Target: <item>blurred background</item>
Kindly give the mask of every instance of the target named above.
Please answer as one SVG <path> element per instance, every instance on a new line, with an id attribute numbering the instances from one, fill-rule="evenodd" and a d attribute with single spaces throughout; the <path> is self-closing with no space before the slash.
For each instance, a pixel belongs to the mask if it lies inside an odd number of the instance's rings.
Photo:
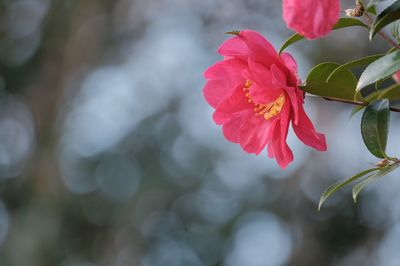
<path id="1" fill-rule="evenodd" d="M 248 28 L 262 32 L 277 48 L 291 34 L 281 19 L 281 1 L 257 0 L 0 0 L 0 266 L 129 266 L 180 266 L 377 265 L 399 265 L 400 211 L 399 172 L 386 177 L 363 192 L 357 205 L 353 204 L 349 187 L 327 201 L 321 212 L 317 213 L 317 203 L 322 192 L 329 184 L 358 172 L 377 162 L 364 147 L 359 130 L 360 114 L 350 120 L 351 106 L 306 97 L 306 108 L 319 131 L 327 134 L 329 152 L 318 153 L 305 146 L 290 133 L 288 140 L 296 159 L 284 172 L 264 152 L 259 157 L 244 153 L 238 145 L 227 142 L 211 118 L 212 110 L 202 97 L 203 71 L 221 57 L 215 51 L 226 36 L 225 31 Z M 299 42 L 289 49 L 299 63 L 303 79 L 312 66 L 323 61 L 345 62 L 363 55 L 384 52 L 391 47 L 377 38 L 371 45 L 363 28 L 337 31 L 328 38 L 310 42 Z M 389 154 L 399 156 L 400 139 L 399 114 L 392 113 Z M 354 1 L 342 1 L 342 8 L 351 8 Z"/>

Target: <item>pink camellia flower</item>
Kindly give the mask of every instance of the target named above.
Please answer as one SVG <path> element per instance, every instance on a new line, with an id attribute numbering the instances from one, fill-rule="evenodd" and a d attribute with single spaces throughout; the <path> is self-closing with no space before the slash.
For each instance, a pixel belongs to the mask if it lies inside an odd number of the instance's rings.
<path id="1" fill-rule="evenodd" d="M 224 42 L 218 51 L 225 58 L 206 70 L 204 77 L 208 80 L 204 88 L 204 95 L 207 101 L 215 110 L 213 118 L 217 125 L 222 125 L 223 133 L 226 139 L 235 143 L 239 143 L 244 150 L 249 153 L 260 154 L 268 144 L 268 154 L 270 158 L 274 158 L 283 169 L 293 160 L 293 154 L 286 142 L 290 122 L 295 133 L 302 142 L 320 151 L 325 151 L 327 148 L 324 134 L 318 134 L 303 108 L 304 100 L 304 92 L 299 89 L 298 85 L 300 81 L 297 75 L 297 64 L 289 53 L 283 53 L 280 57 L 269 42 L 257 32 L 243 29 L 238 35 Z"/>
<path id="2" fill-rule="evenodd" d="M 283 0 L 283 17 L 288 27 L 309 39 L 315 39 L 327 35 L 338 21 L 340 13 L 340 0 Z"/>

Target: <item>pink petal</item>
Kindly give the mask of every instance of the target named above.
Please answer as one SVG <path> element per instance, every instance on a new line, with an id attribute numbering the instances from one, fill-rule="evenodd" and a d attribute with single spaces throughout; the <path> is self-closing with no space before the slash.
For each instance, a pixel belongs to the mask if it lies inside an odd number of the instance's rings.
<path id="1" fill-rule="evenodd" d="M 281 143 L 280 143 L 283 156 L 283 163 L 284 164 L 280 164 L 283 169 L 284 168 L 291 162 L 293 161 L 293 154 L 286 141 L 288 133 L 288 130 L 290 122 L 290 106 L 291 106 L 289 102 L 286 102 L 283 107 L 281 111 L 280 116 L 281 133 L 280 138 Z M 284 167 L 282 167 L 282 165 L 284 165 Z"/>
<path id="2" fill-rule="evenodd" d="M 256 82 L 250 88 L 250 95 L 253 101 L 256 103 L 264 104 L 272 102 L 282 93 L 282 89 L 275 86 L 272 82 L 272 75 L 270 69 L 269 69 L 263 65 L 258 63 L 251 59 L 248 60 L 249 63 L 250 79 Z"/>
<path id="3" fill-rule="evenodd" d="M 270 42 L 265 39 L 262 35 L 255 31 L 249 30 L 242 30 L 240 33 L 240 38 L 241 36 L 251 51 L 252 52 L 251 57 L 257 61 L 269 66 L 273 63 L 278 63 L 279 59 L 278 55 L 275 49 Z"/>
<path id="4" fill-rule="evenodd" d="M 245 97 L 245 93 L 242 86 L 238 86 L 232 94 L 232 95 L 227 98 L 219 104 L 214 113 L 213 118 L 216 123 L 220 125 L 226 123 L 230 120 L 233 115 L 246 111 L 251 110 L 253 113 L 253 105 L 249 103 L 247 98 Z"/>
<path id="5" fill-rule="evenodd" d="M 274 127 L 271 127 L 271 131 L 272 131 L 268 148 L 268 156 L 271 158 L 275 158 L 277 162 L 282 169 L 285 169 L 289 163 L 293 160 L 293 155 L 290 149 L 287 145 L 282 145 L 282 129 L 279 121 L 278 119 Z M 283 142 L 287 143 L 284 139 Z"/>
<path id="6" fill-rule="evenodd" d="M 289 98 L 293 111 L 293 115 L 294 123 L 298 124 L 299 118 L 299 106 L 303 104 L 302 100 L 303 99 L 299 98 L 299 94 L 296 92 L 300 89 L 292 87 L 286 87 L 285 89 Z"/>
<path id="7" fill-rule="evenodd" d="M 289 72 L 296 73 L 296 75 L 298 71 L 298 67 L 297 64 L 295 60 L 292 56 L 291 54 L 284 52 L 280 55 L 280 57 L 284 63 L 284 65 L 291 71 Z"/>
<path id="8" fill-rule="evenodd" d="M 248 58 L 248 70 L 251 76 L 251 79 L 260 85 L 268 87 L 273 88 L 271 72 L 270 68 L 269 68 L 262 64 L 257 62 L 252 58 Z"/>
<path id="9" fill-rule="evenodd" d="M 297 124 L 296 123 L 292 123 L 292 124 L 294 131 L 299 139 L 305 144 L 317 150 L 321 151 L 325 151 L 327 150 L 327 146 L 326 142 L 325 135 L 316 132 L 316 131 L 312 123 L 307 115 L 304 110 L 302 105 L 301 105 L 298 112 L 299 116 L 299 120 Z"/>
<path id="10" fill-rule="evenodd" d="M 277 127 L 281 126 L 279 124 L 280 120 L 278 119 L 274 119 L 271 123 L 271 125 L 269 135 L 269 139 L 270 139 L 268 147 L 268 157 L 271 158 L 275 158 L 275 156 L 274 145 L 272 144 L 273 140 L 273 135 L 276 129 L 276 127 Z"/>
<path id="11" fill-rule="evenodd" d="M 227 59 L 218 62 L 208 68 L 204 73 L 204 77 L 207 79 L 225 80 L 234 81 L 240 81 L 243 79 L 241 75 L 242 70 L 247 66 L 242 62 L 238 60 L 234 59 Z"/>
<path id="12" fill-rule="evenodd" d="M 267 87 L 263 87 L 257 84 L 254 84 L 250 89 L 250 96 L 252 100 L 256 103 L 261 104 L 267 104 L 273 102 L 281 95 L 282 91 L 283 90 L 277 89 L 268 89 Z"/>
<path id="13" fill-rule="evenodd" d="M 205 71 L 204 76 L 208 79 L 210 79 L 206 84 L 203 90 L 203 94 L 207 101 L 212 107 L 216 108 L 218 104 L 231 95 L 235 88 L 240 84 L 244 84 L 246 82 L 241 75 L 241 73 L 245 66 L 237 60 L 231 59 L 218 62 L 209 68 Z"/>
<path id="14" fill-rule="evenodd" d="M 292 56 L 288 53 L 282 53 L 281 56 L 280 56 L 284 64 L 292 75 L 293 77 L 290 81 L 292 83 L 287 85 L 296 86 L 301 83 L 300 76 L 299 78 L 298 71 L 298 67 L 296 62 Z"/>
<path id="15" fill-rule="evenodd" d="M 285 74 L 277 65 L 274 64 L 271 66 L 272 82 L 275 85 L 273 86 L 284 88 L 287 86 L 287 77 Z"/>
<path id="16" fill-rule="evenodd" d="M 269 131 L 271 124 L 271 122 L 264 119 L 260 116 L 256 116 L 253 112 L 249 112 L 247 117 L 245 118 L 243 123 L 240 129 L 239 136 L 239 142 L 241 146 L 246 152 L 251 153 L 259 154 L 264 148 L 267 144 L 269 140 L 268 135 L 269 137 Z"/>
<path id="17" fill-rule="evenodd" d="M 230 87 L 228 86 L 227 85 L 225 81 L 217 80 L 209 80 L 205 85 L 203 89 L 203 94 L 206 100 L 212 107 L 216 108 L 220 102 L 230 95 Z"/>
<path id="18" fill-rule="evenodd" d="M 283 0 L 283 17 L 288 27 L 309 39 L 313 39 L 327 35 L 338 21 L 340 13 L 340 0 Z"/>
<path id="19" fill-rule="evenodd" d="M 247 61 L 247 59 L 250 55 L 251 54 L 250 50 L 244 40 L 240 36 L 236 36 L 227 40 L 219 47 L 218 52 L 220 54 L 224 56 L 225 57 L 231 57 L 239 59 L 245 61 Z"/>
<path id="20" fill-rule="evenodd" d="M 223 125 L 223 131 L 224 137 L 228 140 L 232 142 L 237 143 L 239 142 L 239 135 L 240 129 L 242 125 L 244 120 L 243 118 L 247 116 L 245 115 L 236 115 L 238 116 L 233 116 L 230 121 Z"/>

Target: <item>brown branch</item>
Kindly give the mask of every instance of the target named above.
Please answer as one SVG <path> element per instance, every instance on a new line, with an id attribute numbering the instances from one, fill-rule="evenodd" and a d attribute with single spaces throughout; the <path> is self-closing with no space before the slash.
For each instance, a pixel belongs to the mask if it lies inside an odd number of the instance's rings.
<path id="1" fill-rule="evenodd" d="M 379 30 L 378 34 L 391 45 L 396 48 L 399 49 L 400 49 L 400 45 L 396 43 L 393 39 L 386 35 L 384 32 L 380 31 Z M 373 20 L 370 15 L 366 12 L 364 14 L 367 19 L 370 26 L 373 24 Z"/>
<path id="2" fill-rule="evenodd" d="M 330 101 L 340 102 L 343 103 L 356 105 L 363 106 L 367 106 L 370 104 L 365 102 L 356 101 L 341 99 L 330 97 L 321 97 L 324 99 Z M 392 107 L 390 107 L 390 110 L 394 112 L 400 112 L 400 108 Z"/>

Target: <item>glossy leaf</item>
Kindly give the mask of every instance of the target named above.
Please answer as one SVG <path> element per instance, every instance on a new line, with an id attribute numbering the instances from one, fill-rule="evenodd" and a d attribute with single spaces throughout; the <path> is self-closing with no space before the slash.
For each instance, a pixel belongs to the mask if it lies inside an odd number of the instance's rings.
<path id="1" fill-rule="evenodd" d="M 364 71 L 361 76 L 357 85 L 357 91 L 358 91 L 367 86 L 387 77 L 392 75 L 397 72 L 400 68 L 400 50 L 398 50 L 384 56 L 370 64 Z"/>
<path id="2" fill-rule="evenodd" d="M 389 125 L 390 115 L 389 102 L 387 99 L 383 99 L 376 102 L 368 106 L 364 112 L 361 123 L 361 127 L 362 137 L 366 146 L 370 152 L 374 155 L 379 158 L 388 158 L 385 152 L 386 148 Z"/>
<path id="3" fill-rule="evenodd" d="M 400 0 L 398 0 L 388 7 L 378 15 L 370 30 L 370 39 L 374 39 L 372 38 L 383 28 L 389 24 L 399 19 L 400 19 Z"/>
<path id="4" fill-rule="evenodd" d="M 372 5 L 366 8 L 366 12 L 370 13 L 374 15 L 376 15 L 377 12 L 376 9 L 375 5 Z"/>
<path id="5" fill-rule="evenodd" d="M 377 90 L 381 89 L 381 85 L 388 80 L 392 78 L 391 76 L 384 78 L 375 82 L 375 90 Z"/>
<path id="6" fill-rule="evenodd" d="M 393 101 L 400 100 L 400 84 L 395 84 L 393 85 L 388 87 L 384 89 L 380 89 L 371 93 L 366 97 L 366 101 L 369 103 L 371 103 L 380 99 L 388 99 Z"/>
<path id="7" fill-rule="evenodd" d="M 394 101 L 400 100 L 400 84 L 395 84 L 393 85 L 388 87 L 384 89 L 380 89 L 373 92 L 368 95 L 365 99 L 365 101 L 369 104 L 381 99 L 388 99 Z M 357 113 L 366 107 L 367 106 L 362 106 L 358 105 L 354 107 L 352 111 L 351 116 L 352 117 Z"/>
<path id="8" fill-rule="evenodd" d="M 357 19 L 353 18 L 341 18 L 333 28 L 335 30 L 343 28 L 357 26 L 364 27 L 368 29 L 369 29 L 369 27 L 361 21 Z M 279 54 L 283 52 L 287 47 L 305 38 L 302 35 L 298 34 L 294 34 L 286 40 L 282 46 L 279 51 Z"/>
<path id="9" fill-rule="evenodd" d="M 368 185 L 382 177 L 397 169 L 400 165 L 399 163 L 393 163 L 393 164 L 386 167 L 380 169 L 379 171 L 372 174 L 362 180 L 361 182 L 354 186 L 352 191 L 353 197 L 354 202 L 357 202 L 357 198 L 360 192 Z"/>
<path id="10" fill-rule="evenodd" d="M 364 109 L 365 107 L 366 109 L 366 106 L 356 105 L 352 110 L 350 117 L 351 118 L 360 111 Z"/>
<path id="11" fill-rule="evenodd" d="M 355 60 L 349 62 L 341 65 L 331 72 L 332 73 L 328 76 L 327 81 L 328 81 L 337 73 L 344 69 L 348 69 L 357 67 L 362 66 L 368 65 L 380 58 L 384 56 L 386 54 L 376 54 L 378 55 L 374 55 L 365 57 Z"/>
<path id="12" fill-rule="evenodd" d="M 354 97 L 357 80 L 353 73 L 347 70 L 348 69 L 343 69 L 338 72 L 327 83 L 326 81 L 329 76 L 339 65 L 335 63 L 323 63 L 316 66 L 309 72 L 305 85 L 300 88 L 311 94 L 316 95 L 323 97 L 329 97 L 338 99 L 353 100 Z"/>
<path id="13" fill-rule="evenodd" d="M 369 0 L 369 4 L 368 2 L 367 8 L 369 8 L 376 5 L 377 4 L 381 2 L 388 1 L 386 0 L 371 0 L 370 2 Z"/>
<path id="14" fill-rule="evenodd" d="M 375 89 L 378 90 L 380 89 L 381 84 L 388 80 L 389 79 L 393 78 L 391 76 L 387 76 L 389 77 L 386 77 L 375 82 Z M 393 47 L 387 51 L 386 54 L 388 54 L 392 53 L 397 50 L 399 49 L 395 47 Z"/>
<path id="15" fill-rule="evenodd" d="M 386 53 L 387 54 L 389 54 L 397 50 L 400 50 L 396 47 L 393 47 L 389 49 Z"/>
<path id="16" fill-rule="evenodd" d="M 326 189 L 321 196 L 319 203 L 318 210 L 319 211 L 326 200 L 327 199 L 336 192 L 345 186 L 362 177 L 372 172 L 379 170 L 379 168 L 373 168 L 361 172 L 351 177 L 351 178 L 339 181 L 333 184 Z"/>

